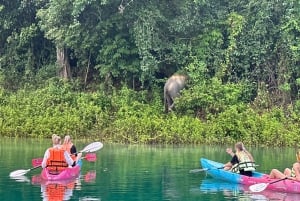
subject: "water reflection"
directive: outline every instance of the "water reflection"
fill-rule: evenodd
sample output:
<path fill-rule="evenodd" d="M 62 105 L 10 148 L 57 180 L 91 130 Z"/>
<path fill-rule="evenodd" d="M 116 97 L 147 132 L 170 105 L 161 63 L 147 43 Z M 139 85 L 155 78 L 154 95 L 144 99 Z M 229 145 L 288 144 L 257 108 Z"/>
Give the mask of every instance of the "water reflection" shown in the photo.
<path fill-rule="evenodd" d="M 44 201 L 51 201 L 70 200 L 73 194 L 73 191 L 76 184 L 77 186 L 77 184 L 76 180 L 72 181 L 66 182 L 68 181 L 60 182 L 50 182 L 42 183 L 41 186 L 41 191 L 42 197 Z"/>
<path fill-rule="evenodd" d="M 31 182 L 29 178 L 27 176 L 21 175 L 23 176 L 11 177 L 10 178 L 18 182 L 26 182 L 30 183 Z"/>
<path fill-rule="evenodd" d="M 268 190 L 264 190 L 266 191 L 261 192 L 258 194 L 252 194 L 255 195 L 260 195 L 264 197 L 265 199 L 263 200 L 267 200 L 270 201 L 268 200 L 289 201 L 299 201 L 300 199 L 300 194 L 285 193 L 273 191 Z"/>
<path fill-rule="evenodd" d="M 82 197 L 84 198 L 79 198 L 79 201 L 99 201 L 102 199 L 91 197 Z"/>
<path fill-rule="evenodd" d="M 236 198 L 237 200 L 250 201 L 269 201 L 273 200 L 280 201 L 296 201 L 300 200 L 300 194 L 283 193 L 274 191 L 266 190 L 259 193 L 253 193 L 249 191 L 248 187 L 243 185 L 231 183 L 226 182 L 210 178 L 207 178 L 202 180 L 200 187 L 200 192 L 203 193 L 207 194 L 222 193 L 224 196 L 224 198 Z"/>
<path fill-rule="evenodd" d="M 73 195 L 73 190 L 81 190 L 82 182 L 82 181 L 86 183 L 91 183 L 95 181 L 96 177 L 96 172 L 95 170 L 87 172 L 85 175 L 82 175 L 77 178 L 72 180 L 58 181 L 41 181 L 40 176 L 36 176 L 36 178 L 32 177 L 32 184 L 40 184 L 41 188 L 41 193 L 43 200 L 44 201 L 61 201 L 70 200 Z"/>
<path fill-rule="evenodd" d="M 201 181 L 200 190 L 202 193 L 213 194 L 218 192 L 223 194 L 224 198 L 236 198 L 239 200 L 251 200 L 251 199 L 246 192 L 247 190 L 245 187 L 245 186 L 237 184 L 231 183 L 226 182 L 210 178 L 207 178 Z"/>
<path fill-rule="evenodd" d="M 83 175 L 80 175 L 78 178 L 70 180 L 54 181 L 46 181 L 42 179 L 40 175 L 38 175 L 32 176 L 31 180 L 26 176 L 13 177 L 12 179 L 18 182 L 30 183 L 35 186 L 40 186 L 41 191 L 41 196 L 43 201 L 62 201 L 69 200 L 72 198 L 74 189 L 75 190 L 80 191 L 81 189 L 82 183 L 91 183 L 95 182 L 96 176 L 96 170 L 92 170 Z M 85 196 L 86 197 L 79 198 L 79 200 L 84 201 L 89 201 L 87 200 L 96 201 L 101 200 L 101 199 L 93 197 L 89 197 Z"/>
<path fill-rule="evenodd" d="M 234 194 L 239 192 L 243 190 L 245 190 L 243 186 L 238 184 L 232 183 L 230 183 L 223 181 L 211 178 L 207 178 L 202 180 L 200 187 L 201 192 L 210 193 L 221 191 L 225 191 L 231 192 Z"/>

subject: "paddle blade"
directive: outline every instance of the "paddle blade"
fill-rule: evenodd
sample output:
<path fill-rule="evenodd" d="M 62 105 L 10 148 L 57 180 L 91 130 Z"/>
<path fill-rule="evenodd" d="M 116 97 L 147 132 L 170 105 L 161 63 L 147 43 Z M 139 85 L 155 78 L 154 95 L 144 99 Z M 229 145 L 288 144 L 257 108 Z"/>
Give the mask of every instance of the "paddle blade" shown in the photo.
<path fill-rule="evenodd" d="M 85 157 L 84 157 L 87 161 L 91 162 L 95 162 L 97 159 L 97 157 L 95 153 L 88 153 L 88 155 L 87 153 Z"/>
<path fill-rule="evenodd" d="M 81 151 L 80 152 L 88 153 L 89 152 L 95 152 L 101 149 L 102 147 L 103 149 L 103 144 L 100 142 L 94 142 L 88 145 Z"/>
<path fill-rule="evenodd" d="M 36 159 L 32 159 L 32 165 L 33 167 L 40 166 L 42 164 L 43 158 L 34 158 Z"/>
<path fill-rule="evenodd" d="M 25 175 L 28 171 L 29 173 L 30 169 L 26 170 L 22 169 L 20 170 L 18 170 L 11 172 L 9 176 L 12 177 L 19 177 Z"/>
<path fill-rule="evenodd" d="M 269 184 L 270 183 L 260 183 L 252 185 L 249 187 L 250 191 L 255 192 L 260 192 L 266 189 Z"/>

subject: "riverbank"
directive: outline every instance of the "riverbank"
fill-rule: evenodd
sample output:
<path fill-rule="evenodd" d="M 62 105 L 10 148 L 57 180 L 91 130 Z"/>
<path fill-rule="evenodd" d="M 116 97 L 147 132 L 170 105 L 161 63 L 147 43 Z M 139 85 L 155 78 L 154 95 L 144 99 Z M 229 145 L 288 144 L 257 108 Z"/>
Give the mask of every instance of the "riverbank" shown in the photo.
<path fill-rule="evenodd" d="M 175 143 L 194 144 L 223 144 L 230 143 L 240 140 L 252 145 L 293 146 L 298 146 L 299 120 L 300 116 L 295 108 L 272 108 L 268 110 L 257 110 L 249 103 L 240 103 L 227 106 L 223 111 L 217 114 L 207 114 L 205 119 L 200 119 L 191 114 L 176 113 L 164 114 L 161 96 L 158 90 L 151 93 L 144 91 L 135 91 L 125 88 L 110 93 L 96 92 L 80 92 L 73 90 L 71 85 L 59 81 L 55 82 L 49 82 L 47 86 L 39 89 L 31 90 L 22 89 L 15 92 L 0 91 L 0 100 L 1 104 L 0 113 L 0 136 L 47 138 L 54 133 L 63 134 L 72 134 L 73 136 L 91 138 L 109 142 L 128 143 L 144 143 L 148 144 L 165 143 L 171 144 Z"/>

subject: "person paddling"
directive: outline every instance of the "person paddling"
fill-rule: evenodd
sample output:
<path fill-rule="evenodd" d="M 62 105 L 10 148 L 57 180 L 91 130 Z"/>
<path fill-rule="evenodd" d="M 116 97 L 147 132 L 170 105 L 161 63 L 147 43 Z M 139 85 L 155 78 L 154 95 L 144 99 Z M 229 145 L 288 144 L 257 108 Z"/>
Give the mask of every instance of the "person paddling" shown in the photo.
<path fill-rule="evenodd" d="M 62 148 L 61 143 L 61 139 L 58 135 L 54 134 L 52 136 L 53 147 L 48 148 L 45 152 L 44 157 L 42 163 L 42 168 L 47 168 L 50 174 L 58 174 L 69 166 L 75 166 L 76 163 L 75 162 L 71 157 L 69 153 Z"/>
<path fill-rule="evenodd" d="M 233 172 L 248 176 L 252 176 L 252 172 L 255 171 L 255 165 L 254 160 L 252 156 L 245 148 L 243 143 L 241 142 L 239 142 L 235 144 L 235 147 L 236 153 L 233 152 L 231 148 L 227 148 L 226 151 L 228 154 L 232 156 L 232 157 L 231 161 L 225 164 L 224 167 L 225 170 L 229 170 Z"/>
<path fill-rule="evenodd" d="M 296 158 L 297 162 L 293 164 L 292 169 L 288 168 L 285 169 L 283 173 L 276 169 L 272 169 L 269 176 L 272 179 L 282 179 L 286 178 L 294 180 L 300 181 L 300 149 L 299 149 L 296 154 Z"/>
<path fill-rule="evenodd" d="M 69 135 L 66 135 L 64 139 L 64 141 L 62 147 L 65 150 L 70 154 L 71 154 L 71 158 L 77 163 L 80 158 L 81 158 L 82 154 L 83 153 L 78 153 L 77 155 L 77 151 L 75 145 L 72 143 L 71 138 Z"/>

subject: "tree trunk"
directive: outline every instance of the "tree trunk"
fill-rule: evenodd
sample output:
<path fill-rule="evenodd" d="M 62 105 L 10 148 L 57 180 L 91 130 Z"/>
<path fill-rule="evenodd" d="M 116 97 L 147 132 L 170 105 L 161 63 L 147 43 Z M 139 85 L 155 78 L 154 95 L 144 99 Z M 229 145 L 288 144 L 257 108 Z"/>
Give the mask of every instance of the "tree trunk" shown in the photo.
<path fill-rule="evenodd" d="M 91 59 L 91 51 L 90 51 L 88 59 L 88 64 L 87 64 L 85 76 L 84 81 L 84 87 L 86 90 L 88 77 L 91 61 L 90 63 Z"/>
<path fill-rule="evenodd" d="M 57 47 L 56 51 L 57 53 L 57 63 L 59 67 L 58 72 L 59 77 L 63 78 L 64 79 L 71 79 L 71 72 L 69 60 L 69 56 L 66 48 L 63 48 Z"/>

